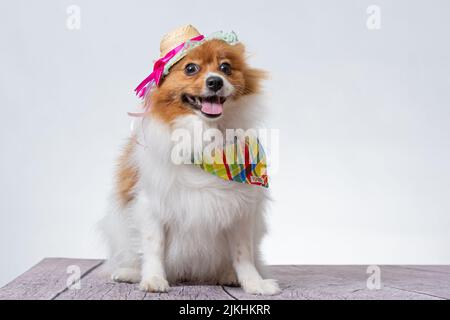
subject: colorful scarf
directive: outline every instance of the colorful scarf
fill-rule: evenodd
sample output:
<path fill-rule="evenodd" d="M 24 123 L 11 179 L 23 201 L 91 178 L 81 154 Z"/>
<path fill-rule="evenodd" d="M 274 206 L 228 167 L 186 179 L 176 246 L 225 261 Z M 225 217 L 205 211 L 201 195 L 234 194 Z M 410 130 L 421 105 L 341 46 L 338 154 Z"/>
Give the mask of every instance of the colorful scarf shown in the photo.
<path fill-rule="evenodd" d="M 268 188 L 268 180 L 266 158 L 264 150 L 258 139 L 246 139 L 245 143 L 236 142 L 224 145 L 225 153 L 222 149 L 216 150 L 213 159 L 206 159 L 204 157 L 200 163 L 193 162 L 198 166 L 205 171 L 218 177 L 226 180 L 249 184 L 262 186 Z"/>

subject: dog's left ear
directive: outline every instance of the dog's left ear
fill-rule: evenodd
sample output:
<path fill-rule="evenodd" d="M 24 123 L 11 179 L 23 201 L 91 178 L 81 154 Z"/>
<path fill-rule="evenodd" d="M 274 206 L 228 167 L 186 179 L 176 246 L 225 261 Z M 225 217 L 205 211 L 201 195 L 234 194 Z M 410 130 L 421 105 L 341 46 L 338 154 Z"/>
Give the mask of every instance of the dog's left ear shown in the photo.
<path fill-rule="evenodd" d="M 249 68 L 244 71 L 245 87 L 245 89 L 244 94 L 248 95 L 255 94 L 259 93 L 261 90 L 263 80 L 267 79 L 269 74 L 265 71 L 260 69 L 250 68 Z"/>
<path fill-rule="evenodd" d="M 256 94 L 261 91 L 261 87 L 263 80 L 265 80 L 270 76 L 266 71 L 259 69 L 252 68 L 247 65 L 243 71 L 245 82 L 245 86 L 244 95 Z M 243 56 L 247 56 L 246 52 L 245 47 L 242 43 L 236 43 L 235 46 L 239 53 Z"/>
<path fill-rule="evenodd" d="M 262 81 L 268 79 L 268 73 L 263 70 L 249 67 L 246 63 L 245 69 L 244 67 L 243 73 L 245 82 L 245 89 L 243 93 L 245 95 L 258 94 L 261 90 Z M 236 49 L 242 56 L 246 56 L 246 48 L 242 43 L 238 43 L 234 45 Z"/>
<path fill-rule="evenodd" d="M 234 45 L 234 46 L 239 53 L 243 55 L 244 55 L 246 50 L 244 44 L 243 44 L 239 42 Z"/>

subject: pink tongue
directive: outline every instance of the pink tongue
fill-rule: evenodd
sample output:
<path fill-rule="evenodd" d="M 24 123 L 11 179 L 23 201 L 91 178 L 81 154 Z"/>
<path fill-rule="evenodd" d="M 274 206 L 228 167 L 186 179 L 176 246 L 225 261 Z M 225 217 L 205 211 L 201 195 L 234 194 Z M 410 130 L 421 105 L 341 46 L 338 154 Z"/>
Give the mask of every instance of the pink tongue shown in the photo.
<path fill-rule="evenodd" d="M 211 115 L 220 115 L 223 111 L 223 104 L 222 104 L 219 102 L 217 102 L 203 101 L 201 111 L 204 113 Z"/>

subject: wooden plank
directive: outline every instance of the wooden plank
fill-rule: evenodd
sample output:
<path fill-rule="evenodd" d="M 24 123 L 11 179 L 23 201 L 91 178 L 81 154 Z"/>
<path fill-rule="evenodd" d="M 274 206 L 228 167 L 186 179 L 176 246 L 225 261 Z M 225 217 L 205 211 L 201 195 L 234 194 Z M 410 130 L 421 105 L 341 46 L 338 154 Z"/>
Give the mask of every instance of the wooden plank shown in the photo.
<path fill-rule="evenodd" d="M 194 285 L 178 284 L 171 287 L 168 294 L 163 294 L 147 293 L 144 300 L 233 300 L 233 298 L 225 292 L 221 286 L 207 285 Z"/>
<path fill-rule="evenodd" d="M 425 271 L 430 272 L 434 272 L 441 273 L 450 274 L 450 266 L 446 265 L 404 265 L 400 266 L 394 265 L 394 267 L 400 267 L 409 269 Z"/>
<path fill-rule="evenodd" d="M 70 259 L 54 258 L 44 260 L 0 290 L 0 299 L 137 299 L 144 300 L 161 299 L 450 299 L 450 266 L 380 266 L 381 284 L 381 290 L 369 290 L 366 285 L 368 277 L 367 266 L 298 266 L 294 265 L 272 266 L 268 268 L 269 276 L 278 279 L 283 292 L 273 297 L 248 295 L 241 288 L 188 284 L 179 284 L 171 287 L 169 293 L 147 293 L 140 291 L 137 284 L 116 283 L 110 280 L 102 271 L 100 266 L 103 260 Z M 67 288 L 68 266 L 78 266 L 81 272 L 80 289 Z"/>
<path fill-rule="evenodd" d="M 56 298 L 58 300 L 157 300 L 175 300 L 179 299 L 196 300 L 231 299 L 231 297 L 219 286 L 191 285 L 180 285 L 171 286 L 168 293 L 147 293 L 140 290 L 138 284 L 118 283 L 114 282 L 107 277 L 100 267 L 85 275 L 80 282 L 80 289 L 69 289 L 59 294 Z"/>
<path fill-rule="evenodd" d="M 404 266 L 381 266 L 381 275 L 382 283 L 386 286 L 412 292 L 420 293 L 443 298 L 450 299 L 450 267 L 438 266 L 424 266 L 420 267 Z"/>
<path fill-rule="evenodd" d="M 398 272 L 394 276 L 389 269 L 384 272 L 384 267 L 381 265 L 381 281 L 382 285 L 379 290 L 371 290 L 367 288 L 367 280 L 369 276 L 366 272 L 368 266 L 272 266 L 268 268 L 269 276 L 278 279 L 283 292 L 278 295 L 271 297 L 271 299 L 385 299 L 441 299 L 446 297 L 424 292 L 409 290 L 404 284 L 411 279 L 411 274 Z M 231 288 L 225 287 L 226 291 L 239 300 L 252 299 L 264 299 L 265 297 L 249 295 L 245 293 L 239 288 Z M 404 285 L 398 287 L 390 285 L 400 283 L 392 281 L 396 279 Z M 446 287 L 447 294 L 450 290 L 449 282 L 441 287 Z M 419 279 L 421 274 L 415 276 Z M 430 286 L 436 283 L 430 282 Z"/>
<path fill-rule="evenodd" d="M 99 267 L 89 273 L 81 279 L 79 289 L 69 289 L 62 292 L 54 299 L 57 300 L 101 300 L 105 299 L 116 300 L 142 300 L 146 294 L 138 289 L 136 284 L 120 283 L 113 282 L 103 271 L 101 267 Z"/>
<path fill-rule="evenodd" d="M 39 299 L 48 300 L 52 299 L 67 288 L 67 280 L 71 273 L 68 273 L 68 266 L 79 266 L 82 275 L 87 273 L 102 263 L 102 260 L 77 259 L 57 258 L 46 258 L 4 287 L 0 289 L 0 300 L 5 300 L 24 299 L 30 300 Z"/>

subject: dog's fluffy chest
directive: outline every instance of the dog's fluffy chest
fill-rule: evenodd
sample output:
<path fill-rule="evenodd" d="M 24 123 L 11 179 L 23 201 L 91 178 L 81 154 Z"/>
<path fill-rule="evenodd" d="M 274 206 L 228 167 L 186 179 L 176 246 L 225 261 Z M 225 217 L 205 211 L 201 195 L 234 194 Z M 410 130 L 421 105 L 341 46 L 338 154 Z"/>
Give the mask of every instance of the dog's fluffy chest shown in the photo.
<path fill-rule="evenodd" d="M 256 203 L 262 201 L 264 189 L 260 187 L 225 180 L 206 172 L 194 165 L 184 164 L 167 168 L 165 181 L 168 185 L 158 189 L 153 189 L 148 191 L 159 197 L 163 201 L 159 211 L 161 219 L 172 226 L 177 225 L 182 230 L 200 229 L 204 228 L 209 231 L 227 228 L 237 219 L 244 214 L 250 214 Z M 158 175 L 143 177 L 150 180 L 156 179 L 161 181 L 160 174 L 165 170 L 161 169 Z"/>

